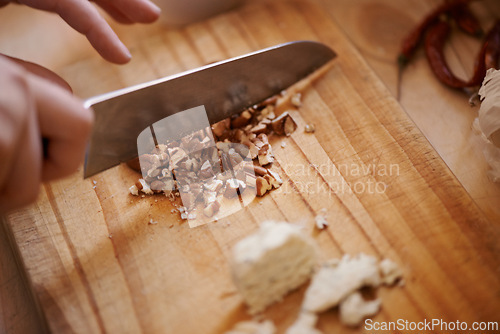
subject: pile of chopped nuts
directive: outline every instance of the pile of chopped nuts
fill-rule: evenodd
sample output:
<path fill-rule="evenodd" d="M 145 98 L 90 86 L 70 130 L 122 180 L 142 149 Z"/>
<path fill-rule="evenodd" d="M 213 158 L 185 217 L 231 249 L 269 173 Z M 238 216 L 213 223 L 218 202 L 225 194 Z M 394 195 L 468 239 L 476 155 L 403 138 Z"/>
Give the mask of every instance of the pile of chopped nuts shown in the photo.
<path fill-rule="evenodd" d="M 270 168 L 275 159 L 272 148 L 269 142 L 268 135 L 288 136 L 296 130 L 297 125 L 289 113 L 285 111 L 276 117 L 275 112 L 277 98 L 273 97 L 238 114 L 216 123 L 209 128 L 199 130 L 184 137 L 181 140 L 158 144 L 151 154 L 144 154 L 139 157 L 141 170 L 143 177 L 129 188 L 130 193 L 137 196 L 141 193 L 148 195 L 163 193 L 172 201 L 177 197 L 181 197 L 184 206 L 178 209 L 183 219 L 196 219 L 195 211 L 201 204 L 201 210 L 206 217 L 212 217 L 217 214 L 224 198 L 228 199 L 240 197 L 248 188 L 258 196 L 263 196 L 268 192 L 281 186 L 283 182 L 279 174 Z"/>

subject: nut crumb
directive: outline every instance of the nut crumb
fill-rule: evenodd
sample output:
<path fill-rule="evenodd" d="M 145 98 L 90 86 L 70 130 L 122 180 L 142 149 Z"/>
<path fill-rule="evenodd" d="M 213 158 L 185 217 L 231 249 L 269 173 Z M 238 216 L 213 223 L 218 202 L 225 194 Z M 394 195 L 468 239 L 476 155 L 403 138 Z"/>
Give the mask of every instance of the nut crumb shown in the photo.
<path fill-rule="evenodd" d="M 326 209 L 324 208 L 320 210 L 320 212 L 315 218 L 316 227 L 321 230 L 327 228 L 329 224 L 328 223 L 326 217 Z"/>
<path fill-rule="evenodd" d="M 402 278 L 402 274 L 403 274 L 401 270 L 395 262 L 387 258 L 382 260 L 379 264 L 380 271 L 382 278 L 382 282 L 386 285 L 390 286 L 395 284 L 396 282 Z"/>
<path fill-rule="evenodd" d="M 286 143 L 284 142 L 281 143 L 281 148 L 285 149 L 284 148 L 286 147 Z"/>
<path fill-rule="evenodd" d="M 313 133 L 315 132 L 315 128 L 314 124 L 306 124 L 304 128 L 304 132 L 307 133 Z"/>
<path fill-rule="evenodd" d="M 153 220 L 152 217 L 149 222 L 149 224 L 154 225 L 158 224 L 158 222 Z"/>
<path fill-rule="evenodd" d="M 302 106 L 302 102 L 301 100 L 302 96 L 301 93 L 297 93 L 292 96 L 291 101 L 292 105 L 293 105 L 298 108 L 298 107 Z"/>

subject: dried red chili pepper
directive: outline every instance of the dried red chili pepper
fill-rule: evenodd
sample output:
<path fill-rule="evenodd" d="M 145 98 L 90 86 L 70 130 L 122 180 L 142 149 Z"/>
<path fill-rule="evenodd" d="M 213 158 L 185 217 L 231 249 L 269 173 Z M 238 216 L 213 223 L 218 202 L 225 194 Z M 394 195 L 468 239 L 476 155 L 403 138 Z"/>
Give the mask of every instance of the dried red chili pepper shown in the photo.
<path fill-rule="evenodd" d="M 486 74 L 486 70 L 490 68 L 498 69 L 498 62 L 500 55 L 500 21 L 497 21 L 495 25 L 489 31 L 482 46 L 478 56 L 475 61 L 474 68 L 474 72 L 473 76 L 469 82 L 469 86 L 477 86 L 481 84 Z"/>
<path fill-rule="evenodd" d="M 443 83 L 454 88 L 460 88 L 467 87 L 468 83 L 459 78 L 456 77 L 449 68 L 444 56 L 443 48 L 450 31 L 450 26 L 448 22 L 440 21 L 430 27 L 425 40 L 425 52 L 429 63 L 432 70 L 438 79 Z"/>
<path fill-rule="evenodd" d="M 461 88 L 477 86 L 481 84 L 488 68 L 497 68 L 500 55 L 500 21 L 497 22 L 488 33 L 481 49 L 476 59 L 474 67 L 474 73 L 471 79 L 467 82 L 455 76 L 447 65 L 443 52 L 443 48 L 450 31 L 449 23 L 441 21 L 430 28 L 425 43 L 425 49 L 428 60 L 432 70 L 439 80 L 450 87 L 457 88 Z"/>
<path fill-rule="evenodd" d="M 470 10 L 467 3 L 460 3 L 450 11 L 452 17 L 456 22 L 459 28 L 463 31 L 473 36 L 480 37 L 484 34 L 483 30 L 478 20 L 475 16 Z"/>
<path fill-rule="evenodd" d="M 497 20 L 495 24 L 488 33 L 485 43 L 485 51 L 484 60 L 486 69 L 493 68 L 498 69 L 499 65 L 500 49 L 500 20 Z"/>
<path fill-rule="evenodd" d="M 398 62 L 400 69 L 410 60 L 428 28 L 434 23 L 439 20 L 439 17 L 444 14 L 449 12 L 455 8 L 467 3 L 471 0 L 455 0 L 450 2 L 446 2 L 435 9 L 435 10 L 425 17 L 423 21 L 411 31 L 403 41 L 400 53 L 398 57 Z"/>
<path fill-rule="evenodd" d="M 481 84 L 485 76 L 486 72 L 485 57 L 488 44 L 488 37 L 483 44 L 477 57 L 474 64 L 474 73 L 471 79 L 469 80 L 468 85 L 470 87 L 477 86 Z"/>

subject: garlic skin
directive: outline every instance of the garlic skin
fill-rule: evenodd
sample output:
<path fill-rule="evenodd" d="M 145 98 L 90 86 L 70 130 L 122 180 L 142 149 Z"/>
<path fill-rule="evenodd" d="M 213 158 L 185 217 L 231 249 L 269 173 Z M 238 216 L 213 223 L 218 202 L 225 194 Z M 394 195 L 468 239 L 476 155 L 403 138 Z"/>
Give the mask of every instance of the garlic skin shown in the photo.
<path fill-rule="evenodd" d="M 479 136 L 484 157 L 490 168 L 487 172 L 488 178 L 493 182 L 500 183 L 500 70 L 489 69 L 486 74 L 479 92 L 481 100 L 481 105 L 478 112 L 478 116 L 473 122 L 472 127 L 473 131 Z"/>
<path fill-rule="evenodd" d="M 490 140 L 495 146 L 500 147 L 500 70 L 489 69 L 486 74 L 479 92 L 481 99 L 481 106 L 478 113 L 479 123 L 480 128 L 488 140 Z"/>

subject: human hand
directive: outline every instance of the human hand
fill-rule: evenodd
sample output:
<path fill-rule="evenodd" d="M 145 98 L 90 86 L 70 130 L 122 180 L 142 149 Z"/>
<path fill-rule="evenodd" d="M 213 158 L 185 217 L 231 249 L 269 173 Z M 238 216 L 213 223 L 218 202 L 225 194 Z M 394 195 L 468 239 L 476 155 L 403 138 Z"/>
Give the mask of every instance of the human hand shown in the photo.
<path fill-rule="evenodd" d="M 26 5 L 33 8 L 56 13 L 73 28 L 86 36 L 89 41 L 102 57 L 108 61 L 120 64 L 128 62 L 131 58 L 130 53 L 95 7 L 88 0 L 0 0 L 0 7 L 9 2 L 15 2 Z M 149 0 L 92 0 L 102 8 L 116 20 L 121 23 L 149 23 L 154 21 L 159 17 L 160 9 Z"/>
<path fill-rule="evenodd" d="M 39 75 L 32 74 L 14 62 L 0 55 L 0 126 L 0 212 L 5 212 L 29 203 L 35 200 L 39 191 L 40 183 L 69 175 L 75 171 L 81 163 L 90 131 L 93 118 L 92 112 L 84 108 L 82 101 L 75 97 L 67 90 L 49 80 L 44 79 Z M 46 138 L 49 142 L 44 153 L 42 147 L 42 138 Z"/>

